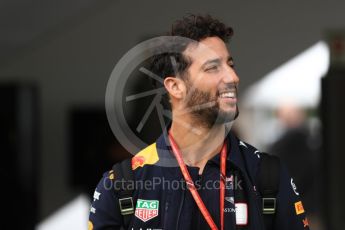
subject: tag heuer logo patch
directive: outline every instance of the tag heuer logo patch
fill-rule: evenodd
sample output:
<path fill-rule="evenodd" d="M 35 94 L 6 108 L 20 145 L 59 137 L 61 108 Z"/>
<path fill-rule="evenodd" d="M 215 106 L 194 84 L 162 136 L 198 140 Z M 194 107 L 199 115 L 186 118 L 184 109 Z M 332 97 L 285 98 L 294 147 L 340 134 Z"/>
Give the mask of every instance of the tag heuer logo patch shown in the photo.
<path fill-rule="evenodd" d="M 157 200 L 146 200 L 138 199 L 136 205 L 135 216 L 144 222 L 145 222 L 158 216 L 159 205 L 159 201 Z"/>

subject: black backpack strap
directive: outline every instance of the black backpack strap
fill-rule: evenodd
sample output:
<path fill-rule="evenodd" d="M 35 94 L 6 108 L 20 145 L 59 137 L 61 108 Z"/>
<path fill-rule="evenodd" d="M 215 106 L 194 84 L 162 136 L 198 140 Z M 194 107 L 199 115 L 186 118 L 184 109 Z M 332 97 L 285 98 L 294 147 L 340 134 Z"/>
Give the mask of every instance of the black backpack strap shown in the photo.
<path fill-rule="evenodd" d="M 126 159 L 121 162 L 114 165 L 112 169 L 113 169 L 115 176 L 120 183 L 120 186 L 113 186 L 115 191 L 118 195 L 118 196 L 120 211 L 123 217 L 123 221 L 125 229 L 128 229 L 130 222 L 135 210 L 134 205 L 133 199 L 134 187 L 135 189 L 134 182 L 134 175 L 131 166 L 131 159 Z"/>
<path fill-rule="evenodd" d="M 280 176 L 280 161 L 278 157 L 270 155 L 266 153 L 260 153 L 261 163 L 258 176 L 258 188 L 260 193 L 262 197 L 262 208 L 263 216 L 265 224 L 267 230 L 273 229 L 274 219 L 276 211 L 277 200 L 276 199 L 279 190 Z"/>

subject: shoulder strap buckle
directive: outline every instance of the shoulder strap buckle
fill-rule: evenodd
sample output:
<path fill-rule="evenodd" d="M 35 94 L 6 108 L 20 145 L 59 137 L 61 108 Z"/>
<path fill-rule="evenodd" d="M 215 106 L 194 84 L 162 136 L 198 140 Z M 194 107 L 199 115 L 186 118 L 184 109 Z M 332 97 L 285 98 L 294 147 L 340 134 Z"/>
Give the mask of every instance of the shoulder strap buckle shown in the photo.
<path fill-rule="evenodd" d="M 123 198 L 119 199 L 119 204 L 120 210 L 122 215 L 130 215 L 134 213 L 134 208 L 133 201 L 132 197 L 125 197 L 127 198 Z"/>
<path fill-rule="evenodd" d="M 263 210 L 263 214 L 275 214 L 276 210 L 276 198 L 262 198 L 262 204 Z"/>

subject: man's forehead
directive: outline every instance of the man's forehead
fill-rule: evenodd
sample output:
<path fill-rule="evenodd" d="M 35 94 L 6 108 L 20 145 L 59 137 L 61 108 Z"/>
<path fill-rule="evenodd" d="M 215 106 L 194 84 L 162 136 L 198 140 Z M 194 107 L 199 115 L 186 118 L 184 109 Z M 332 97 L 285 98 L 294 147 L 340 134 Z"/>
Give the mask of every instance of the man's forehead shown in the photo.
<path fill-rule="evenodd" d="M 202 62 L 213 59 L 228 59 L 230 56 L 230 52 L 228 48 L 225 44 L 220 38 L 216 37 L 211 37 L 204 39 L 199 42 L 195 42 L 188 45 L 186 49 L 183 53 L 185 55 L 193 61 Z"/>

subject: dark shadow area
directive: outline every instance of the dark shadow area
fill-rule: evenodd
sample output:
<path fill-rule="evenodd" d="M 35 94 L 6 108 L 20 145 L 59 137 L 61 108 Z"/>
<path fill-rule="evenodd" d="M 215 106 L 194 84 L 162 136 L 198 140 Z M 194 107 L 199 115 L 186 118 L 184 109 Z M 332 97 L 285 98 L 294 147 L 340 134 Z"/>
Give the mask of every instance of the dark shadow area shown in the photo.
<path fill-rule="evenodd" d="M 38 139 L 39 141 L 38 126 L 39 117 L 38 110 L 38 88 L 31 84 L 22 84 L 13 83 L 9 84 L 1 84 L 0 87 L 0 136 L 1 156 L 0 179 L 2 184 L 1 193 L 2 200 L 1 205 L 7 217 L 1 222 L 1 229 L 19 229 L 30 230 L 34 228 L 38 220 L 38 199 L 39 195 L 38 191 L 39 177 L 38 170 L 39 162 Z M 17 220 L 20 216 L 20 221 Z"/>

